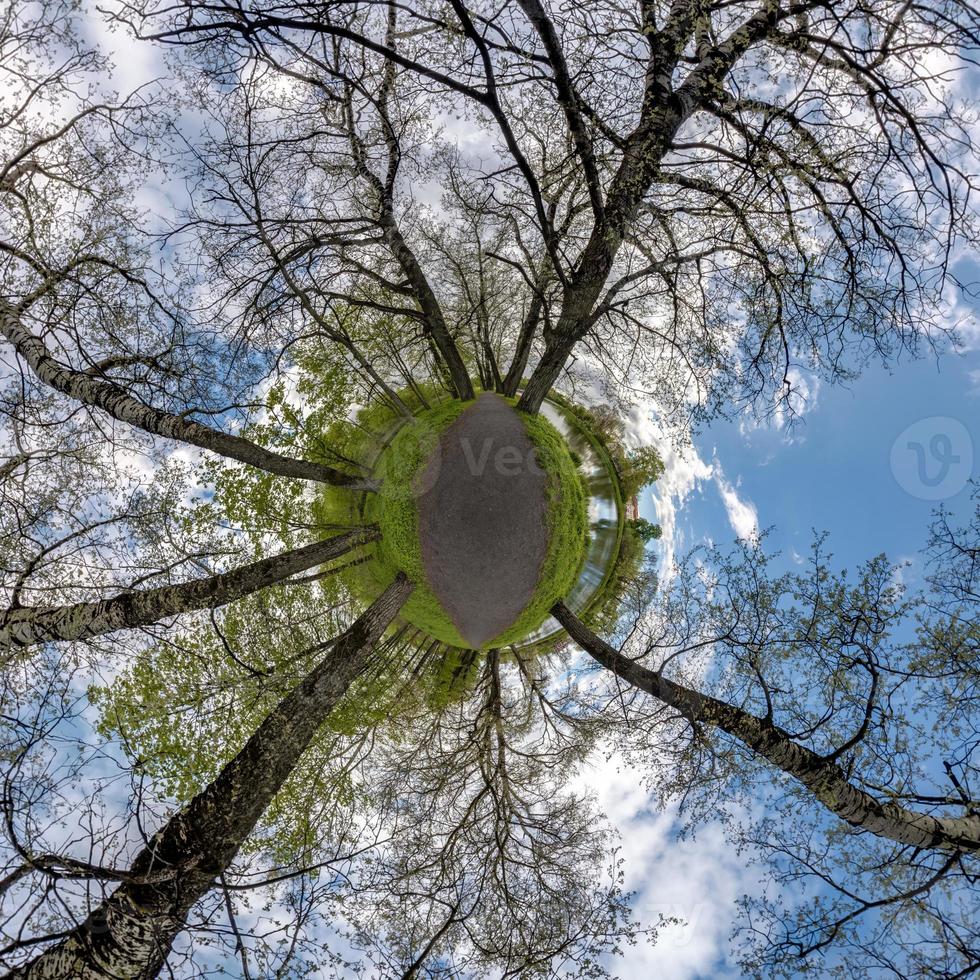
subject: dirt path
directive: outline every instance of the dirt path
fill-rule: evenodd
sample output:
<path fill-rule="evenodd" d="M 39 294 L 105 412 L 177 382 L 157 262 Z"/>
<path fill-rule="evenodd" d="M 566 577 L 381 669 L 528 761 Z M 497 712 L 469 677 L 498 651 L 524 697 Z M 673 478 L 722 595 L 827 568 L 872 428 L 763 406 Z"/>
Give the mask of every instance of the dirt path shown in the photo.
<path fill-rule="evenodd" d="M 442 435 L 439 452 L 431 457 L 419 485 L 431 488 L 419 498 L 419 527 L 422 555 L 429 584 L 464 638 L 474 648 L 482 646 L 513 623 L 526 606 L 536 587 L 547 545 L 545 478 L 520 418 L 507 402 L 495 394 L 483 393 Z"/>

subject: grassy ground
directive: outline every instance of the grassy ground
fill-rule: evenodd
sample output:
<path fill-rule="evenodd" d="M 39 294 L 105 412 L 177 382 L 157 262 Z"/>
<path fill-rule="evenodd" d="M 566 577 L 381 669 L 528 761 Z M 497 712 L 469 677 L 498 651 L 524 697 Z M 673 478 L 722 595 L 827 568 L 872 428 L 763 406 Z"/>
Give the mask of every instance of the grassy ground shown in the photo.
<path fill-rule="evenodd" d="M 337 528 L 375 523 L 384 528 L 383 540 L 364 549 L 363 554 L 369 559 L 340 573 L 351 592 L 367 605 L 389 584 L 400 569 L 415 583 L 415 589 L 403 608 L 402 617 L 438 639 L 456 646 L 467 646 L 427 585 L 421 558 L 417 511 L 411 485 L 442 431 L 470 404 L 452 400 L 427 409 L 413 405 L 418 414 L 405 422 L 383 406 L 373 405 L 359 413 L 357 423 L 334 437 L 343 439 L 346 452 L 352 457 L 376 464 L 375 474 L 383 480 L 381 492 L 363 494 L 325 485 L 314 504 L 314 517 L 326 536 L 335 533 Z M 338 560 L 338 567 L 346 564 L 345 558 Z"/>
<path fill-rule="evenodd" d="M 418 509 L 413 487 L 441 433 L 471 404 L 453 400 L 419 412 L 415 418 L 401 425 L 377 458 L 376 475 L 383 481 L 380 493 L 360 495 L 335 487 L 324 487 L 315 505 L 315 518 L 324 529 L 361 524 L 378 524 L 383 530 L 383 539 L 366 551 L 371 559 L 341 572 L 353 593 L 367 603 L 391 582 L 398 569 L 404 571 L 416 585 L 401 614 L 406 620 L 445 643 L 465 648 L 466 644 L 427 583 L 418 532 Z M 588 531 L 587 494 L 583 481 L 560 433 L 544 417 L 521 415 L 541 466 L 546 472 L 548 545 L 536 591 L 519 619 L 487 646 L 503 646 L 520 641 L 544 621 L 552 604 L 568 593 L 580 573 L 584 561 Z M 354 458 L 368 459 L 376 456 L 382 442 L 366 434 L 370 430 L 382 433 L 396 421 L 392 416 L 371 408 L 362 414 L 357 435 L 345 447 Z"/>
<path fill-rule="evenodd" d="M 540 626 L 554 602 L 566 595 L 578 578 L 585 558 L 588 529 L 588 501 L 583 481 L 562 436 L 547 419 L 539 415 L 520 415 L 532 442 L 540 465 L 546 472 L 548 545 L 537 586 L 531 600 L 517 621 L 491 642 L 490 646 L 503 646 L 518 642 Z"/>
<path fill-rule="evenodd" d="M 419 538 L 417 501 L 414 490 L 415 484 L 441 434 L 471 403 L 452 401 L 425 411 L 399 430 L 379 460 L 376 476 L 382 480 L 382 491 L 365 496 L 364 523 L 376 523 L 383 529 L 383 537 L 374 548 L 374 560 L 362 566 L 362 577 L 378 591 L 390 583 L 397 571 L 402 570 L 415 584 L 415 589 L 403 608 L 402 616 L 437 639 L 461 647 L 467 645 L 429 587 L 425 575 Z"/>

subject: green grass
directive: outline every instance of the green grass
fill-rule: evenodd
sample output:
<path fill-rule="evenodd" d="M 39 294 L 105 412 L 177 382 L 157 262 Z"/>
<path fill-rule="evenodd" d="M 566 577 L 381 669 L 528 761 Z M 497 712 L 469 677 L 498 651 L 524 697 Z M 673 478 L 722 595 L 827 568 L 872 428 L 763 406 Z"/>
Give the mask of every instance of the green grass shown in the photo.
<path fill-rule="evenodd" d="M 587 496 L 583 481 L 563 438 L 554 426 L 542 416 L 519 413 L 535 449 L 539 464 L 546 472 L 548 544 L 538 583 L 530 601 L 516 621 L 488 645 L 503 646 L 519 642 L 542 624 L 555 601 L 566 596 L 577 580 L 585 559 L 588 530 L 588 513 Z"/>
<path fill-rule="evenodd" d="M 427 582 L 419 538 L 416 482 L 441 434 L 471 404 L 453 400 L 419 412 L 415 418 L 402 424 L 381 450 L 397 419 L 371 408 L 361 414 L 359 421 L 364 428 L 385 434 L 374 440 L 360 428 L 357 458 L 375 461 L 375 475 L 383 482 L 379 493 L 360 495 L 336 487 L 324 487 L 314 507 L 317 520 L 324 528 L 376 523 L 382 530 L 382 538 L 367 551 L 371 559 L 341 573 L 350 591 L 367 604 L 402 570 L 416 584 L 400 615 L 436 639 L 460 648 L 468 647 Z M 562 436 L 544 417 L 520 414 L 541 466 L 546 472 L 548 546 L 535 592 L 517 620 L 487 646 L 504 646 L 521 641 L 544 621 L 553 602 L 567 595 L 579 576 L 585 557 L 588 531 L 587 494 L 583 481 Z M 349 440 L 351 454 L 356 450 Z"/>
<path fill-rule="evenodd" d="M 373 548 L 373 559 L 353 571 L 357 573 L 353 588 L 370 600 L 391 582 L 398 571 L 403 571 L 416 586 L 402 610 L 402 617 L 439 640 L 460 647 L 468 646 L 428 585 L 423 564 L 418 526 L 417 480 L 441 434 L 471 403 L 452 401 L 424 411 L 400 428 L 379 458 L 375 474 L 382 482 L 381 491 L 364 496 L 363 522 L 367 524 L 378 524 L 382 531 L 382 538 Z"/>
<path fill-rule="evenodd" d="M 359 410 L 355 421 L 337 420 L 315 439 L 324 445 L 336 447 L 347 457 L 372 468 L 387 441 L 403 422 L 400 416 L 384 404 L 375 403 Z M 361 494 L 338 486 L 323 485 L 313 505 L 314 518 L 326 536 L 331 536 L 338 529 L 364 524 L 360 510 Z M 325 454 L 321 461 L 336 462 Z M 314 452 L 310 458 L 318 458 Z"/>

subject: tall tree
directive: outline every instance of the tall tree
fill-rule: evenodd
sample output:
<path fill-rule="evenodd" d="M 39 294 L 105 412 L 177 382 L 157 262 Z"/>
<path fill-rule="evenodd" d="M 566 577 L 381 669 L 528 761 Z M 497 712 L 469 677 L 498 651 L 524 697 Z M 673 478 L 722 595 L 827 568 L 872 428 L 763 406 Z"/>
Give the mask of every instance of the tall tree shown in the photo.
<path fill-rule="evenodd" d="M 13 347 L 2 403 L 11 453 L 0 471 L 5 499 L 20 498 L 2 517 L 8 609 L 4 611 L 4 644 L 21 645 L 49 639 L 78 639 L 121 627 L 144 625 L 181 611 L 212 607 L 314 566 L 371 535 L 311 545 L 223 575 L 211 573 L 237 545 L 230 530 L 191 535 L 186 528 L 188 468 L 158 455 L 160 446 L 144 434 L 207 450 L 272 475 L 357 490 L 375 490 L 377 485 L 358 461 L 346 460 L 342 470 L 325 451 L 316 459 L 298 459 L 276 450 L 287 439 L 256 435 L 254 386 L 257 380 L 248 356 L 237 357 L 230 336 L 216 336 L 213 323 L 189 299 L 178 269 L 156 270 L 132 198 L 139 169 L 159 172 L 152 148 L 167 120 L 154 107 L 152 92 L 121 99 L 101 95 L 107 61 L 79 41 L 72 4 L 50 4 L 42 10 L 15 2 L 0 26 L 4 85 L 14 101 L 0 116 L 0 336 Z M 175 587 L 173 572 L 186 564 L 205 570 L 205 577 Z"/>
<path fill-rule="evenodd" d="M 328 465 L 284 457 L 237 435 L 232 435 L 179 415 L 155 409 L 129 393 L 124 387 L 61 364 L 50 355 L 43 342 L 23 324 L 22 315 L 38 297 L 27 297 L 16 309 L 5 303 L 0 304 L 0 334 L 13 345 L 18 354 L 42 382 L 73 399 L 103 410 L 114 418 L 152 434 L 180 441 L 282 476 L 322 482 L 353 489 L 377 490 L 375 482 L 368 478 L 343 472 Z M 67 272 L 55 271 L 44 285 L 49 288 L 55 285 Z"/>
<path fill-rule="evenodd" d="M 806 787 L 820 803 L 851 826 L 914 847 L 969 853 L 980 851 L 980 816 L 972 813 L 947 817 L 918 812 L 886 798 L 882 799 L 851 783 L 845 770 L 835 760 L 852 746 L 837 747 L 830 753 L 818 753 L 801 744 L 787 731 L 771 720 L 678 683 L 625 657 L 589 630 L 563 603 L 557 603 L 551 611 L 572 638 L 604 667 L 626 682 L 671 706 L 694 727 L 712 726 L 743 743 L 747 748 Z"/>
<path fill-rule="evenodd" d="M 397 818 L 397 831 L 374 859 L 375 881 L 350 903 L 350 915 L 376 974 L 424 978 L 448 970 L 465 977 L 519 976 L 536 970 L 544 976 L 608 976 L 606 964 L 622 943 L 636 941 L 643 931 L 630 914 L 617 860 L 614 833 L 597 812 L 588 794 L 569 787 L 568 773 L 578 770 L 600 732 L 592 717 L 576 717 L 574 690 L 549 678 L 547 666 L 516 651 L 507 663 L 501 651 L 491 649 L 448 684 L 449 703 L 436 711 L 430 703 L 400 718 L 397 728 L 377 732 L 381 748 L 366 761 L 365 777 L 370 788 L 366 804 Z"/>
<path fill-rule="evenodd" d="M 926 976 L 952 976 L 977 968 L 973 914 L 980 831 L 976 793 L 976 599 L 969 586 L 977 548 L 978 511 L 971 523 L 958 527 L 941 511 L 930 534 L 931 588 L 907 595 L 890 564 L 881 557 L 867 563 L 853 579 L 832 570 L 819 538 L 808 574 L 774 574 L 762 543 L 742 544 L 732 553 L 695 553 L 659 597 L 637 588 L 623 632 L 622 650 L 599 638 L 560 602 L 552 611 L 575 642 L 602 666 L 617 717 L 627 713 L 621 744 L 637 765 L 658 773 L 661 801 L 680 800 L 692 823 L 727 813 L 736 842 L 766 858 L 778 880 L 805 885 L 797 908 L 790 897 L 747 899 L 743 946 L 746 968 L 793 977 L 831 950 L 846 952 L 851 969 L 912 969 Z M 762 810 L 759 818 L 731 815 L 751 800 Z"/>
<path fill-rule="evenodd" d="M 316 731 L 366 665 L 370 653 L 411 592 L 412 584 L 401 574 L 345 633 L 331 644 L 330 653 L 266 719 L 215 780 L 157 831 L 121 878 L 119 886 L 86 920 L 35 958 L 11 972 L 15 977 L 154 978 L 163 967 L 175 936 L 184 928 L 188 910 L 208 891 L 233 860 L 239 849 L 302 755 Z"/>
<path fill-rule="evenodd" d="M 206 608 L 213 609 L 274 584 L 288 583 L 291 578 L 314 567 L 326 564 L 379 537 L 378 529 L 364 528 L 318 542 L 228 571 L 180 584 L 125 592 L 107 599 L 60 606 L 31 607 L 15 606 L 0 614 L 0 646 L 17 647 L 53 640 L 71 640 L 84 639 L 121 629 L 129 629 L 154 623 L 166 617 Z"/>
<path fill-rule="evenodd" d="M 241 63 L 231 83 L 228 65 L 202 54 L 194 67 L 207 78 L 216 78 L 217 89 L 195 88 L 194 109 L 210 119 L 209 133 L 186 154 L 199 188 L 188 215 L 179 230 L 183 242 L 189 235 L 215 264 L 221 287 L 245 306 L 244 324 L 254 339 L 281 332 L 275 341 L 291 345 L 297 337 L 322 336 L 345 346 L 361 371 L 381 386 L 388 384 L 374 367 L 371 349 L 337 327 L 337 306 L 399 318 L 399 347 L 410 341 L 428 352 L 431 372 L 445 381 L 448 391 L 462 399 L 473 398 L 473 389 L 458 341 L 461 325 L 450 322 L 434 282 L 424 238 L 419 235 L 420 218 L 408 198 L 412 180 L 424 166 L 425 141 L 431 128 L 411 78 L 395 78 L 388 65 L 367 63 L 358 52 L 327 42 L 318 46 L 313 61 L 301 67 L 269 56 Z M 277 76 L 290 81 L 284 86 L 269 85 Z"/>
<path fill-rule="evenodd" d="M 885 359 L 935 340 L 943 332 L 940 297 L 952 278 L 950 256 L 971 235 L 969 113 L 946 70 L 968 65 L 980 23 L 969 3 L 786 3 L 781 0 L 612 4 L 601 32 L 585 9 L 557 11 L 535 0 L 504 8 L 453 1 L 437 14 L 391 5 L 173 5 L 140 0 L 126 4 L 124 17 L 146 36 L 210 53 L 217 62 L 268 60 L 301 79 L 323 68 L 323 50 L 343 51 L 350 64 L 374 65 L 378 112 L 390 86 L 417 84 L 418 99 L 475 120 L 493 149 L 491 162 L 469 164 L 522 230 L 522 240 L 543 253 L 561 297 L 519 407 L 536 412 L 578 345 L 588 343 L 611 368 L 628 353 L 650 365 L 678 363 L 681 388 L 704 410 L 749 404 L 764 412 L 794 406 L 793 369 L 802 366 L 839 379 L 869 353 Z"/>

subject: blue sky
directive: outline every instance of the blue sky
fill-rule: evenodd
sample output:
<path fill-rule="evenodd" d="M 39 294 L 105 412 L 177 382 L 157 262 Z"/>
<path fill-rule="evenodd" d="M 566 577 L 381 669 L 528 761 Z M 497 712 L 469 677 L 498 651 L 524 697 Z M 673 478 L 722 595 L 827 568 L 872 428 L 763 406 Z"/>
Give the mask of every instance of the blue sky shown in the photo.
<path fill-rule="evenodd" d="M 885 550 L 891 558 L 914 558 L 924 542 L 929 515 L 938 501 L 921 500 L 905 491 L 892 474 L 890 455 L 894 442 L 909 424 L 939 416 L 955 419 L 966 429 L 973 449 L 972 475 L 980 476 L 980 330 L 970 330 L 965 352 L 904 362 L 889 371 L 872 367 L 847 387 L 830 386 L 805 378 L 812 392 L 804 419 L 791 433 L 776 427 L 750 429 L 736 422 L 714 424 L 694 439 L 697 458 L 678 461 L 680 483 L 700 472 L 693 489 L 675 501 L 678 534 L 672 542 L 678 554 L 706 539 L 725 545 L 735 537 L 729 508 L 743 506 L 742 521 L 754 510 L 760 527 L 774 527 L 771 541 L 790 554 L 806 554 L 811 528 L 832 531 L 831 547 L 840 562 L 851 566 Z M 159 48 L 148 47 L 135 59 L 126 49 L 126 38 L 96 15 L 86 19 L 86 33 L 114 58 L 113 85 L 126 92 L 165 73 Z M 165 188 L 152 182 L 145 187 L 140 204 L 149 209 L 170 209 Z M 956 270 L 965 280 L 980 279 L 980 268 L 961 258 Z M 649 492 L 641 499 L 641 513 L 652 520 L 662 520 Z M 967 490 L 942 501 L 961 513 L 969 506 Z M 914 583 L 914 566 L 905 580 Z M 639 434 L 639 442 L 651 441 L 647 435 Z M 977 312 L 960 306 L 959 313 Z"/>
<path fill-rule="evenodd" d="M 712 469 L 712 478 L 701 480 L 677 509 L 678 552 L 707 539 L 723 545 L 732 541 L 739 521 L 726 507 L 723 490 L 729 488 L 746 512 L 755 511 L 760 528 L 773 527 L 771 540 L 788 558 L 806 553 L 813 529 L 831 531 L 830 546 L 840 564 L 851 566 L 884 551 L 894 560 L 913 560 L 905 580 L 913 585 L 918 574 L 915 560 L 925 541 L 931 512 L 940 502 L 963 517 L 970 507 L 967 468 L 975 479 L 980 472 L 980 348 L 901 363 L 889 370 L 874 366 L 846 387 L 810 382 L 811 396 L 806 414 L 792 430 L 774 425 L 753 428 L 742 422 L 716 423 L 694 438 L 699 458 Z M 949 476 L 934 489 L 917 481 L 918 458 L 908 442 L 923 444 L 926 481 L 937 481 L 947 460 Z M 651 496 L 642 501 L 643 512 L 653 520 L 658 516 Z"/>
<path fill-rule="evenodd" d="M 782 550 L 784 568 L 805 557 L 815 529 L 829 531 L 835 566 L 852 568 L 879 553 L 910 564 L 901 577 L 912 589 L 922 584 L 921 552 L 932 512 L 941 503 L 963 521 L 973 509 L 967 478 L 980 479 L 980 337 L 968 329 L 960 352 L 903 361 L 888 370 L 872 366 L 848 386 L 832 386 L 804 378 L 811 392 L 804 418 L 791 431 L 777 423 L 756 428 L 742 420 L 714 424 L 695 437 L 693 451 L 671 459 L 663 481 L 641 499 L 641 513 L 652 520 L 664 520 L 666 535 L 659 548 L 662 561 L 672 549 L 678 556 L 704 541 L 726 546 L 749 527 L 771 528 L 770 546 Z M 665 930 L 655 948 L 630 950 L 614 970 L 624 980 L 639 980 L 653 974 L 667 980 L 739 976 L 727 938 L 736 917 L 734 903 L 739 894 L 759 888 L 760 871 L 735 858 L 719 827 L 709 824 L 692 840 L 675 841 L 672 814 L 651 812 L 634 774 L 622 767 L 596 773 L 600 797 L 623 836 L 628 886 L 638 891 L 635 907 L 643 918 L 658 910 L 682 916 L 689 925 Z M 637 441 L 651 441 L 652 426 L 638 413 L 630 430 Z"/>
<path fill-rule="evenodd" d="M 915 487 L 916 457 L 908 442 L 923 446 L 927 478 L 937 473 L 947 449 L 962 461 L 972 453 L 971 475 L 980 478 L 980 335 L 961 354 L 903 362 L 888 371 L 874 366 L 845 388 L 805 379 L 811 393 L 804 419 L 792 430 L 773 425 L 757 429 L 739 421 L 715 424 L 696 436 L 692 453 L 669 460 L 670 468 L 658 490 L 664 499 L 659 509 L 648 491 L 640 502 L 643 516 L 665 523 L 664 504 L 672 511 L 672 525 L 660 551 L 681 553 L 706 540 L 725 545 L 748 526 L 773 527 L 771 543 L 783 550 L 786 564 L 807 553 L 812 529 L 827 530 L 837 563 L 852 567 L 884 550 L 892 559 L 913 561 L 904 578 L 913 587 L 922 578 L 917 556 L 925 541 L 930 514 L 940 499 L 924 499 Z M 623 980 L 718 978 L 737 974 L 729 955 L 728 934 L 734 919 L 736 897 L 757 887 L 759 869 L 746 869 L 716 824 L 705 826 L 696 839 L 676 840 L 672 813 L 656 813 L 636 773 L 602 758 L 587 780 L 621 832 L 629 886 L 637 889 L 636 912 L 649 923 L 660 913 L 682 916 L 690 925 L 664 930 L 656 948 L 635 947 L 612 969 Z M 109 32 L 97 17 L 90 22 L 91 36 L 117 55 L 114 85 L 125 92 L 163 73 L 159 50 L 147 48 L 134 58 L 123 35 Z M 962 471 L 955 470 L 944 503 L 962 518 L 971 506 Z M 139 202 L 149 210 L 168 210 L 167 188 L 149 181 Z M 651 442 L 649 418 L 639 418 L 636 432 L 639 442 Z M 465 135 L 479 141 L 480 133 L 470 127 Z"/>

